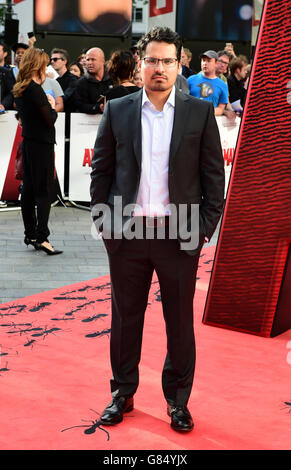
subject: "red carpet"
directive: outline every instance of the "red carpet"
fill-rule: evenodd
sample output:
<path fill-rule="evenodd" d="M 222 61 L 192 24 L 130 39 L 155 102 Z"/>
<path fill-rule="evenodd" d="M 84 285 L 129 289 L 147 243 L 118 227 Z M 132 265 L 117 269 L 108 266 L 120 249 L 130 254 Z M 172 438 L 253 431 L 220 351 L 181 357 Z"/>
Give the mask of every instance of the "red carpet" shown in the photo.
<path fill-rule="evenodd" d="M 146 317 L 139 388 L 135 398 L 135 409 L 115 428 L 101 428 L 98 423 L 99 415 L 110 400 L 109 382 L 111 374 L 109 360 L 110 310 L 110 285 L 108 276 L 21 299 L 16 303 L 0 304 L 0 449 L 86 449 L 90 450 L 139 449 L 177 450 L 190 449 L 290 449 L 291 405 L 291 331 L 271 339 L 203 325 L 201 321 L 210 273 L 214 248 L 205 248 L 201 255 L 195 302 L 195 322 L 197 346 L 197 363 L 194 386 L 189 404 L 195 423 L 194 431 L 186 435 L 177 433 L 170 428 L 161 387 L 161 372 L 165 355 L 165 331 L 157 282 L 154 278 Z"/>

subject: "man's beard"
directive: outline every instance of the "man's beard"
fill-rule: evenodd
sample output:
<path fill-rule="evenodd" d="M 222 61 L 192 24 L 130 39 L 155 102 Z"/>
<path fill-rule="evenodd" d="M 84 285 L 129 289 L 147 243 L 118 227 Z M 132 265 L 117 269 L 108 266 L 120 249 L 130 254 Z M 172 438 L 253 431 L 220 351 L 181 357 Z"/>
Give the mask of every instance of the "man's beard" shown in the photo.
<path fill-rule="evenodd" d="M 154 74 L 152 77 L 152 79 L 156 77 L 162 77 L 166 79 L 159 82 L 155 81 L 152 81 L 149 87 L 150 90 L 155 91 L 165 91 L 169 88 L 168 81 L 167 77 L 165 75 L 161 74 Z"/>

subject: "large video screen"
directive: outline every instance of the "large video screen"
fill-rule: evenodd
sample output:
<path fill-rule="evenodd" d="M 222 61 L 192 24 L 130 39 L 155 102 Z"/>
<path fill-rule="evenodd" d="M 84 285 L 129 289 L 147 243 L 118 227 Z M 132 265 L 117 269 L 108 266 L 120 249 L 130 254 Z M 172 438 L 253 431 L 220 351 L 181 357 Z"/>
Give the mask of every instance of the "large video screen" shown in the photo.
<path fill-rule="evenodd" d="M 68 33 L 89 33 L 98 35 L 125 35 L 130 30 L 132 17 L 132 0 L 35 0 L 35 5 L 34 9 L 35 17 L 35 30 L 38 32 L 42 31 Z"/>
<path fill-rule="evenodd" d="M 222 41 L 233 40 L 250 41 L 251 39 L 253 0 L 178 0 L 177 11 L 177 30 L 181 36 L 188 39 L 203 40 L 224 40 Z"/>

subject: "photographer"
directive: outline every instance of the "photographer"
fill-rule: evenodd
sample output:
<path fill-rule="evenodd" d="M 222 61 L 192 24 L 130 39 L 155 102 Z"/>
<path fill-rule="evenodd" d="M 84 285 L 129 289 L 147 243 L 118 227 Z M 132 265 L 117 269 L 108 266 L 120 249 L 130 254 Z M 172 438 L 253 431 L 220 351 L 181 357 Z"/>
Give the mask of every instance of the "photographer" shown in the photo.
<path fill-rule="evenodd" d="M 89 114 L 95 114 L 102 113 L 103 105 L 103 97 L 113 86 L 113 81 L 109 76 L 105 68 L 105 59 L 103 50 L 95 47 L 87 51 L 86 57 L 87 59 L 87 72 L 78 81 L 76 88 L 76 104 L 78 112 Z"/>

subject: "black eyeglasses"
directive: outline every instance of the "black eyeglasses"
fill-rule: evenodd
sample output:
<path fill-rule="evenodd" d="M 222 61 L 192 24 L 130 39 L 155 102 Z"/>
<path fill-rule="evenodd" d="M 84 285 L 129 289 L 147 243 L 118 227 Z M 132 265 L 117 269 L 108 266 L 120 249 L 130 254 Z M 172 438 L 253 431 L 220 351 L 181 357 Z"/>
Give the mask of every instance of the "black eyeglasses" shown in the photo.
<path fill-rule="evenodd" d="M 62 58 L 54 58 L 56 57 L 50 59 L 51 63 L 52 61 L 55 62 L 59 60 L 65 60 Z"/>
<path fill-rule="evenodd" d="M 162 59 L 150 57 L 146 57 L 142 59 L 144 62 L 145 66 L 151 67 L 155 67 L 158 66 L 159 62 L 161 62 L 165 68 L 169 68 L 174 67 L 176 63 L 179 60 L 176 58 L 164 58 Z"/>
<path fill-rule="evenodd" d="M 229 64 L 229 62 L 224 61 L 220 59 L 218 59 L 218 62 L 222 63 L 224 65 L 228 66 Z"/>

